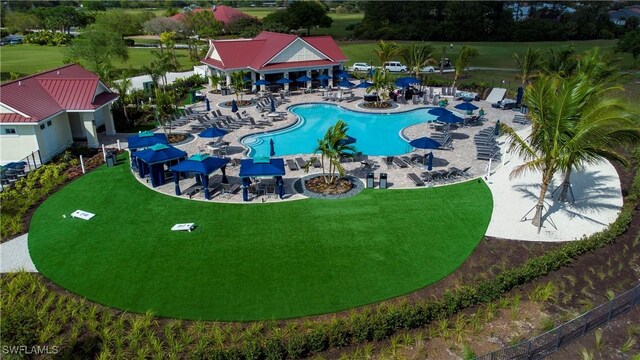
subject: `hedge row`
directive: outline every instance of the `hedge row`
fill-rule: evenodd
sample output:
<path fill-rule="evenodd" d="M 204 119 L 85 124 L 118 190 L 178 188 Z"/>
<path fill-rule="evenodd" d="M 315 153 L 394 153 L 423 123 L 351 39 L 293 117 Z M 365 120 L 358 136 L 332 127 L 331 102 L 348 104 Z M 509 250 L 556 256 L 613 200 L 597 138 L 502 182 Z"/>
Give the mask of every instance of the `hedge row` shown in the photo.
<path fill-rule="evenodd" d="M 226 349 L 217 349 L 205 355 L 209 358 L 220 359 L 263 359 L 300 358 L 315 353 L 356 344 L 386 339 L 399 330 L 423 327 L 435 320 L 448 317 L 466 308 L 496 300 L 517 286 L 527 283 L 569 264 L 585 253 L 592 252 L 613 242 L 628 229 L 640 194 L 640 171 L 638 171 L 626 202 L 617 220 L 606 229 L 581 240 L 568 243 L 557 249 L 532 259 L 520 266 L 505 270 L 495 277 L 472 286 L 464 286 L 452 291 L 448 291 L 439 299 L 427 299 L 414 303 L 393 304 L 380 306 L 375 312 L 368 308 L 360 313 L 354 313 L 348 318 L 335 318 L 330 322 L 318 323 L 310 326 L 304 331 L 292 332 L 285 337 L 273 336 L 255 341 L 246 341 L 241 347 Z M 640 152 L 636 151 L 634 155 L 637 161 Z"/>

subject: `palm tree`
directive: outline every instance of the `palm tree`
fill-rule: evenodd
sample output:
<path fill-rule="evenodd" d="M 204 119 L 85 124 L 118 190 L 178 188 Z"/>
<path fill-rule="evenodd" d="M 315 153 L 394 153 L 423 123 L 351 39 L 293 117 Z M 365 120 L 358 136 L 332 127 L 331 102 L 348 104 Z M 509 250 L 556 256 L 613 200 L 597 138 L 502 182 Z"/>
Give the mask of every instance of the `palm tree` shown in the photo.
<path fill-rule="evenodd" d="M 569 143 L 571 135 L 571 128 L 576 120 L 590 89 L 585 82 L 581 82 L 578 78 L 563 78 L 556 76 L 543 75 L 535 83 L 528 86 L 524 94 L 524 98 L 529 106 L 532 125 L 530 135 L 524 140 L 511 128 L 503 124 L 502 129 L 510 140 L 509 150 L 523 158 L 525 163 L 515 168 L 511 175 L 513 177 L 518 176 L 528 171 L 541 171 L 541 188 L 532 222 L 540 231 L 543 221 L 544 202 L 546 193 L 555 173 L 562 168 L 564 146 Z"/>
<path fill-rule="evenodd" d="M 417 78 L 421 68 L 427 64 L 435 64 L 436 62 L 433 58 L 433 47 L 427 44 L 412 44 L 400 47 L 399 53 L 403 60 L 406 64 L 408 68 L 410 73 L 413 72 Z"/>
<path fill-rule="evenodd" d="M 323 175 L 324 179 L 327 184 L 333 184 L 335 180 L 344 177 L 345 171 L 340 162 L 340 158 L 353 156 L 356 151 L 355 147 L 347 142 L 347 136 L 348 126 L 343 120 L 338 120 L 337 123 L 330 127 L 325 134 L 324 138 L 318 140 L 318 144 L 314 152 L 321 154 L 321 162 L 323 170 Z M 328 171 L 325 170 L 325 159 L 328 166 Z M 337 170 L 339 177 L 334 176 Z M 308 164 L 305 170 L 308 171 L 309 167 Z M 310 162 L 316 161 L 313 157 Z"/>
<path fill-rule="evenodd" d="M 161 53 L 156 51 L 152 51 L 152 54 L 156 57 L 156 61 L 154 61 L 150 64 L 160 73 L 163 80 L 163 84 L 165 87 L 168 83 L 166 75 L 167 72 L 176 70 L 175 64 L 172 60 L 170 53 Z"/>
<path fill-rule="evenodd" d="M 233 87 L 234 87 L 236 98 L 238 102 L 242 100 L 242 96 L 244 92 L 245 78 L 244 80 L 245 75 L 244 71 L 236 71 L 238 72 L 233 72 L 231 75 L 231 82 Z"/>
<path fill-rule="evenodd" d="M 515 77 L 522 80 L 521 86 L 524 88 L 533 78 L 537 76 L 536 72 L 539 70 L 542 63 L 542 55 L 540 49 L 533 50 L 529 46 L 527 50 L 522 58 L 516 53 L 513 54 L 513 57 L 519 69 L 519 74 Z"/>
<path fill-rule="evenodd" d="M 128 93 L 131 87 L 131 79 L 125 76 L 124 78 L 119 81 L 112 84 L 116 91 L 119 95 L 120 101 L 122 103 L 124 115 L 127 122 L 132 128 L 134 124 L 131 124 L 130 119 L 128 115 L 127 106 L 129 102 L 130 97 L 129 97 Z"/>
<path fill-rule="evenodd" d="M 175 99 L 176 97 L 174 91 L 161 91 L 156 88 L 155 91 L 155 97 L 154 102 L 155 108 L 156 120 L 163 126 L 163 130 L 167 135 L 167 129 L 169 129 L 169 135 L 171 132 L 171 125 L 175 111 Z"/>
<path fill-rule="evenodd" d="M 375 48 L 374 51 L 380 62 L 381 66 L 384 66 L 384 63 L 390 61 L 392 57 L 398 55 L 398 45 L 395 43 L 386 43 L 381 39 L 376 50 Z"/>
<path fill-rule="evenodd" d="M 376 100 L 375 105 L 376 108 L 382 107 L 382 103 L 386 102 L 387 95 L 387 91 L 393 88 L 393 82 L 386 71 L 375 71 L 372 76 L 371 80 L 372 84 L 370 87 L 366 88 L 366 92 L 369 93 L 375 91 L 378 97 L 378 100 Z"/>
<path fill-rule="evenodd" d="M 548 55 L 544 62 L 543 67 L 546 73 L 554 73 L 558 74 L 562 76 L 570 76 L 573 72 L 576 66 L 577 62 L 575 51 L 573 46 L 568 46 L 560 49 L 556 52 L 553 48 L 549 49 Z"/>
<path fill-rule="evenodd" d="M 208 76 L 208 79 L 213 91 L 215 91 L 217 87 L 220 83 L 222 80 L 222 79 L 219 75 L 215 74 L 212 73 L 212 74 Z"/>
<path fill-rule="evenodd" d="M 155 95 L 155 90 L 159 88 L 159 82 L 162 75 L 157 67 L 153 66 L 154 65 L 153 63 L 149 65 L 145 65 L 141 67 L 142 72 L 148 74 L 151 78 L 154 90 L 151 92 L 150 96 Z"/>
<path fill-rule="evenodd" d="M 452 86 L 456 86 L 455 85 L 460 74 L 467 69 L 473 59 L 479 55 L 478 50 L 465 45 L 461 49 L 454 63 L 455 70 L 454 79 Z"/>

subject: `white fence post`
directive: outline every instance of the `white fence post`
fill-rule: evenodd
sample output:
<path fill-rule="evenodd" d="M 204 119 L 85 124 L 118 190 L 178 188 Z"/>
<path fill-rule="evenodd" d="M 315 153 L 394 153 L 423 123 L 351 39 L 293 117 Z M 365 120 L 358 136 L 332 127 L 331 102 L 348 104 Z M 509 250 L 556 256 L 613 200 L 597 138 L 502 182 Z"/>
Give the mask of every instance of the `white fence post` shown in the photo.
<path fill-rule="evenodd" d="M 121 150 L 121 144 L 119 139 L 117 139 L 117 146 L 118 150 Z"/>
<path fill-rule="evenodd" d="M 80 155 L 80 163 L 83 175 L 84 174 L 86 173 L 86 172 L 84 164 L 83 157 L 84 156 Z"/>
<path fill-rule="evenodd" d="M 102 145 L 103 159 L 106 164 L 106 151 L 105 146 L 103 143 Z"/>

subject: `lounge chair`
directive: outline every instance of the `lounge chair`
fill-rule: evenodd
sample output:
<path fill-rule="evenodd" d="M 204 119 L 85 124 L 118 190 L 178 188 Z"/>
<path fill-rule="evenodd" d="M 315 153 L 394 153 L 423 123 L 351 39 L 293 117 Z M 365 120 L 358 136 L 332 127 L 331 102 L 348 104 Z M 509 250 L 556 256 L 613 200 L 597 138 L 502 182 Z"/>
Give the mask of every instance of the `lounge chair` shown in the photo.
<path fill-rule="evenodd" d="M 303 158 L 299 157 L 298 157 L 294 159 L 300 169 L 304 169 L 306 166 L 306 162 Z"/>
<path fill-rule="evenodd" d="M 322 168 L 322 164 L 320 162 L 317 158 L 312 158 L 312 163 L 314 168 Z"/>
<path fill-rule="evenodd" d="M 420 187 L 421 186 L 425 186 L 425 184 L 423 180 L 414 173 L 410 173 L 406 176 L 411 180 L 412 180 L 415 185 L 416 186 Z"/>
<path fill-rule="evenodd" d="M 182 192 L 185 195 L 189 196 L 190 199 L 196 194 L 200 192 L 203 188 L 203 187 L 201 184 L 197 183 L 195 184 L 194 184 L 189 187 Z"/>
<path fill-rule="evenodd" d="M 401 168 L 407 168 L 409 165 L 405 162 L 401 160 L 401 159 L 397 157 L 393 157 L 393 163 L 397 166 Z"/>
<path fill-rule="evenodd" d="M 392 156 L 387 156 L 385 159 L 385 164 L 386 164 L 388 168 L 392 168 L 394 165 L 394 160 L 393 162 L 394 157 Z"/>
<path fill-rule="evenodd" d="M 240 185 L 238 184 L 222 184 L 221 196 L 222 195 L 229 195 L 229 196 L 233 195 L 239 191 L 240 187 Z"/>
<path fill-rule="evenodd" d="M 292 159 L 287 159 L 286 162 L 288 167 L 290 171 L 297 171 L 299 169 L 295 161 L 291 160 Z"/>

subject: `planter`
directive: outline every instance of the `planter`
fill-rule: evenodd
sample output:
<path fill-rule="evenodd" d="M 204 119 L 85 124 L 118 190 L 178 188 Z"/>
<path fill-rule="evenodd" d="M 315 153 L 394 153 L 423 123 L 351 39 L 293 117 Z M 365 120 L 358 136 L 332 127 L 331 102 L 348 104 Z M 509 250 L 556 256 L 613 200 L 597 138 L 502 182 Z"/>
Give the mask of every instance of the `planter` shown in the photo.
<path fill-rule="evenodd" d="M 299 181 L 301 181 L 302 193 L 305 196 L 310 198 L 327 199 L 338 199 L 347 198 L 355 195 L 359 193 L 364 188 L 364 184 L 359 178 L 348 175 L 341 179 L 348 182 L 352 185 L 351 189 L 343 193 L 337 194 L 327 194 L 316 192 L 307 188 L 307 181 L 313 181 L 314 179 L 323 178 L 323 174 L 313 174 L 302 177 Z"/>

